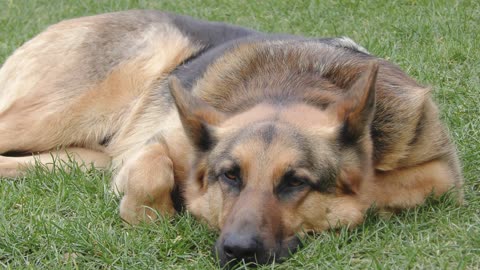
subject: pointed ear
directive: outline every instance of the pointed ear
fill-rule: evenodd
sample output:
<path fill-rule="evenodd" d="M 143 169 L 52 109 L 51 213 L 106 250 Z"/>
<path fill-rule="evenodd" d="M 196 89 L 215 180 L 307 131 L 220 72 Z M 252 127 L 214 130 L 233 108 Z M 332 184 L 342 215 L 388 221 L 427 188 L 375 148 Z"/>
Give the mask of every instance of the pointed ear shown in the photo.
<path fill-rule="evenodd" d="M 342 139 L 349 142 L 355 142 L 362 137 L 369 128 L 374 116 L 375 106 L 375 86 L 378 70 L 378 62 L 371 62 L 367 68 L 353 84 L 348 91 L 346 96 L 340 103 L 337 108 L 337 112 L 339 117 L 344 120 L 344 122 L 341 133 Z"/>
<path fill-rule="evenodd" d="M 185 90 L 178 78 L 172 76 L 169 80 L 169 87 L 181 121 L 187 136 L 196 148 L 201 151 L 208 151 L 215 145 L 216 141 L 214 126 L 223 121 L 225 117 L 224 114 L 214 109 L 214 108 Z"/>

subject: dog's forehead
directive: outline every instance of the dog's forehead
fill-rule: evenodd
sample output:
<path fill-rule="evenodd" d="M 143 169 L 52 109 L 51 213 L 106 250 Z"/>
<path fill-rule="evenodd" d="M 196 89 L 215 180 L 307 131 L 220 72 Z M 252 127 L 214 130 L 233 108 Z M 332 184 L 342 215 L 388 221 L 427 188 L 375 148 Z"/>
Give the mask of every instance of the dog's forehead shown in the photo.
<path fill-rule="evenodd" d="M 338 124 L 336 120 L 328 117 L 328 113 L 312 108 L 306 105 L 294 104 L 285 108 L 279 108 L 274 105 L 264 104 L 252 109 L 252 113 L 247 113 L 235 118 L 243 124 L 237 127 L 232 120 L 222 127 L 230 130 L 224 133 L 215 151 L 216 161 L 229 158 L 236 161 L 243 170 L 259 170 L 268 171 L 280 174 L 289 168 L 302 167 L 314 169 L 319 166 L 318 162 L 327 158 L 333 156 L 332 145 L 338 132 Z"/>
<path fill-rule="evenodd" d="M 278 115 L 278 108 L 276 108 L 270 104 L 266 103 L 261 103 L 246 111 L 235 115 L 226 120 L 221 126 L 221 128 L 226 130 L 230 129 L 234 129 L 248 125 L 256 122 L 263 121 L 274 118 L 277 113 Z"/>
<path fill-rule="evenodd" d="M 288 152 L 292 159 L 301 154 L 301 149 L 305 148 L 309 143 L 303 134 L 293 126 L 273 118 L 269 119 L 261 119 L 244 126 L 240 128 L 236 128 L 223 135 L 217 147 L 216 152 L 221 152 L 223 156 L 231 156 L 231 158 L 248 160 L 249 159 L 258 160 L 265 157 L 265 155 L 276 155 L 278 160 L 282 152 Z"/>
<path fill-rule="evenodd" d="M 293 104 L 289 106 L 284 110 L 280 111 L 279 117 L 282 121 L 287 122 L 295 126 L 300 129 L 307 130 L 313 129 L 329 131 L 333 134 L 333 131 L 340 125 L 337 115 L 333 113 L 333 110 L 322 110 L 312 106 L 304 104 L 298 103 L 300 104 Z"/>
<path fill-rule="evenodd" d="M 246 111 L 238 114 L 226 120 L 221 126 L 223 130 L 233 130 L 237 128 L 244 128 L 258 122 L 267 121 L 275 121 L 287 123 L 301 130 L 314 130 L 318 132 L 322 130 L 333 135 L 335 130 L 341 124 L 337 115 L 333 113 L 335 110 L 324 110 L 308 105 L 300 103 L 283 104 L 267 103 L 261 103 Z"/>
<path fill-rule="evenodd" d="M 332 110 L 326 111 L 307 105 L 298 103 L 278 105 L 280 104 L 262 103 L 243 113 L 238 114 L 226 120 L 220 127 L 218 131 L 222 151 L 232 154 L 235 152 L 245 157 L 249 155 L 261 155 L 269 153 L 280 155 L 280 152 L 289 152 L 293 160 L 297 156 L 305 156 L 305 153 L 314 151 L 313 148 L 318 152 L 322 152 L 322 144 L 325 142 L 334 141 L 338 134 L 340 124 L 336 115 L 332 113 Z"/>
<path fill-rule="evenodd" d="M 309 142 L 302 132 L 293 126 L 286 123 L 273 119 L 252 123 L 243 129 L 238 131 L 234 139 L 236 142 L 232 148 L 232 152 L 240 154 L 254 152 L 258 154 L 265 153 L 265 154 L 274 153 L 279 154 L 283 151 L 289 151 L 293 157 L 294 155 L 302 151 L 300 150 L 310 143 Z"/>

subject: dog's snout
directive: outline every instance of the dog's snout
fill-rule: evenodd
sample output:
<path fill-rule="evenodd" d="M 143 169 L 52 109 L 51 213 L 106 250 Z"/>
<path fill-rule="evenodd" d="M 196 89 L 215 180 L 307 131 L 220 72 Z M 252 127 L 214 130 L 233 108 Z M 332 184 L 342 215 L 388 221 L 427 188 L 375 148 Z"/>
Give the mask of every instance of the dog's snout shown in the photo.
<path fill-rule="evenodd" d="M 254 234 L 244 233 L 246 234 L 235 233 L 231 233 L 223 237 L 223 241 L 220 241 L 217 246 L 217 252 L 223 255 L 223 259 L 224 263 L 229 262 L 237 262 L 241 261 L 250 262 L 257 262 L 259 258 L 264 256 L 263 245 L 258 236 Z"/>
<path fill-rule="evenodd" d="M 254 261 L 257 255 L 262 249 L 262 245 L 257 236 L 250 234 L 229 234 L 225 239 L 223 243 L 223 251 L 226 257 L 230 260 L 237 260 Z"/>

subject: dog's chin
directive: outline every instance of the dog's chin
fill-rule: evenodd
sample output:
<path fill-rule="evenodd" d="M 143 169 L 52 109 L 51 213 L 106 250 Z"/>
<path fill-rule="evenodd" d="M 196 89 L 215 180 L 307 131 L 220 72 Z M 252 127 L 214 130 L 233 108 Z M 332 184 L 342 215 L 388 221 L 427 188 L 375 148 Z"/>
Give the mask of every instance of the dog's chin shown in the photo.
<path fill-rule="evenodd" d="M 249 260 L 241 259 L 229 259 L 224 252 L 220 248 L 220 239 L 217 240 L 212 250 L 213 256 L 218 259 L 220 266 L 224 269 L 234 269 L 240 266 L 248 265 L 249 266 L 266 265 L 275 262 L 280 263 L 286 260 L 289 256 L 297 251 L 301 247 L 302 243 L 297 236 L 293 236 L 284 240 L 280 243 L 279 243 L 275 249 L 268 250 L 260 254 L 256 254 L 255 259 Z"/>

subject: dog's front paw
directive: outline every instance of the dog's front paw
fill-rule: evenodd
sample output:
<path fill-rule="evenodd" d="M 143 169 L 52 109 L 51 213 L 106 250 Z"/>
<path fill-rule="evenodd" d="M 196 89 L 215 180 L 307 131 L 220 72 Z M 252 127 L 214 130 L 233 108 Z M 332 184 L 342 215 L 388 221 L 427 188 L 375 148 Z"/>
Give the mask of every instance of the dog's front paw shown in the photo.
<path fill-rule="evenodd" d="M 155 199 L 144 201 L 134 196 L 125 195 L 122 199 L 120 205 L 120 215 L 122 219 L 126 222 L 130 224 L 137 224 L 140 222 L 153 222 L 162 216 L 171 216 L 175 214 L 175 210 L 171 201 L 169 193 L 165 195 L 169 197 L 167 198 Z"/>
<path fill-rule="evenodd" d="M 175 212 L 173 202 L 171 198 L 171 193 L 174 187 L 174 177 L 173 164 L 170 158 L 163 153 L 161 147 L 150 146 L 150 147 L 128 162 L 119 177 L 123 177 L 123 188 L 124 196 L 121 201 L 120 206 L 120 214 L 123 220 L 131 224 L 136 224 L 142 221 L 150 222 L 156 220 L 159 216 L 172 216 Z"/>

